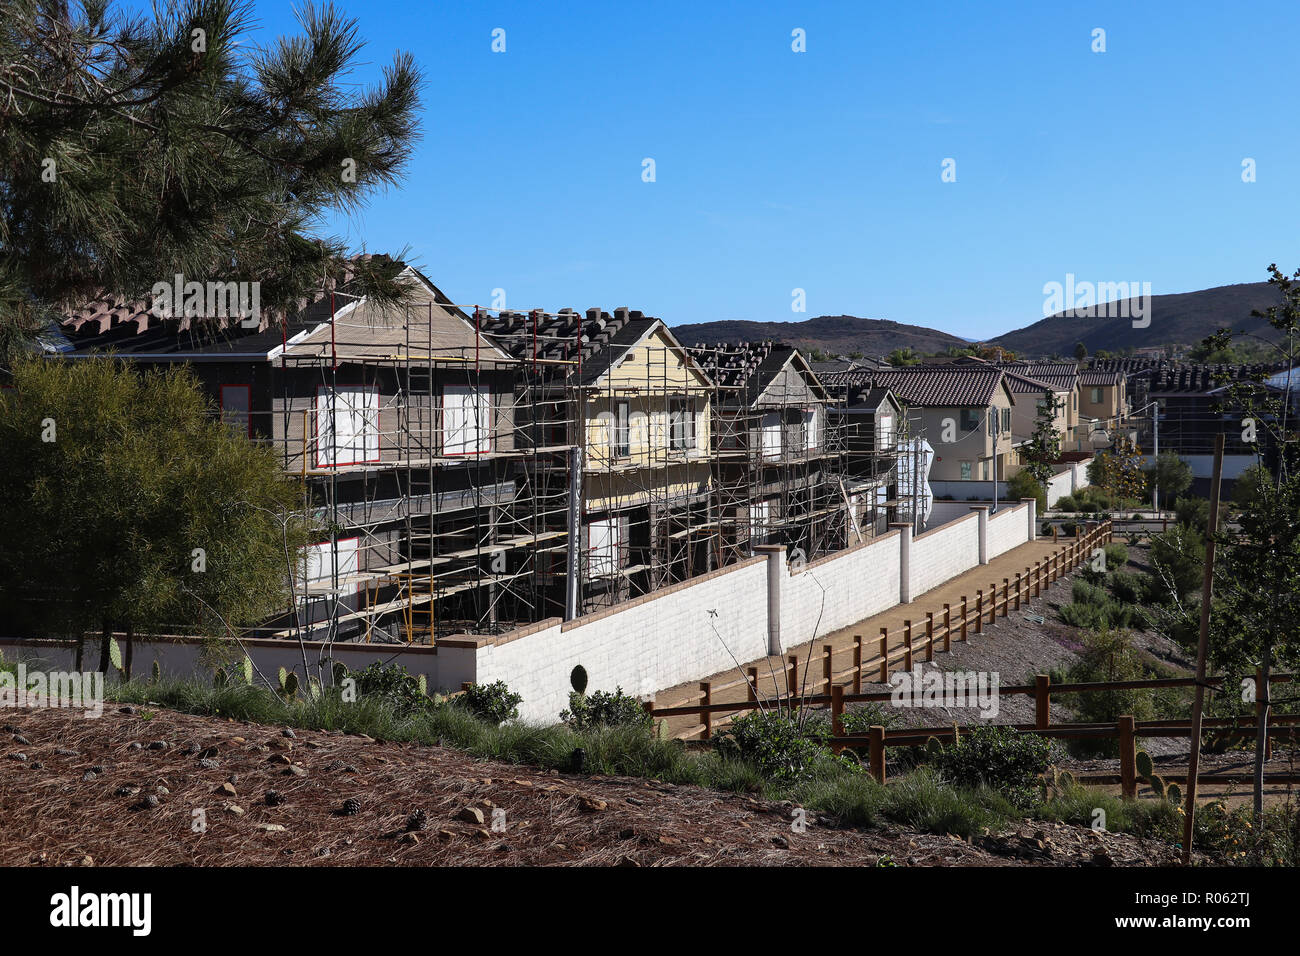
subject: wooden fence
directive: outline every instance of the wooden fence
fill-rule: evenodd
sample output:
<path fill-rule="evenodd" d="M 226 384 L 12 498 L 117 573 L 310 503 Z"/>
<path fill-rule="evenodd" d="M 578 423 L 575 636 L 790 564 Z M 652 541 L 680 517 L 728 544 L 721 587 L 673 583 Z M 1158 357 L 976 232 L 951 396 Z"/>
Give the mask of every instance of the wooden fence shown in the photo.
<path fill-rule="evenodd" d="M 924 612 L 924 619 L 906 619 L 900 633 L 883 626 L 874 641 L 855 634 L 851 645 L 836 649 L 831 643 L 822 644 L 819 655 L 808 654 L 810 668 L 817 668 L 819 674 L 801 673 L 800 654 L 790 654 L 783 665 L 785 695 L 760 701 L 757 695 L 760 667 L 750 666 L 743 675 L 723 682 L 702 681 L 695 696 L 661 706 L 650 700 L 644 706 L 653 719 L 697 715 L 699 723 L 674 735 L 680 739 L 709 739 L 717 726 L 744 712 L 767 707 L 830 704 L 835 689 L 853 688 L 846 701 L 889 700 L 891 694 L 861 694 L 862 680 L 886 682 L 892 670 L 910 671 L 919 654 L 926 663 L 932 661 L 936 646 L 948 653 L 953 641 L 963 641 L 1016 609 L 1092 557 L 1093 550 L 1113 540 L 1110 521 L 1097 524 L 1081 535 L 1064 539 L 1066 546 L 1014 575 L 976 590 L 974 596 L 962 595 L 958 607 L 945 602 L 940 609 Z M 714 702 L 715 695 L 741 687 L 748 689 L 746 701 Z"/>

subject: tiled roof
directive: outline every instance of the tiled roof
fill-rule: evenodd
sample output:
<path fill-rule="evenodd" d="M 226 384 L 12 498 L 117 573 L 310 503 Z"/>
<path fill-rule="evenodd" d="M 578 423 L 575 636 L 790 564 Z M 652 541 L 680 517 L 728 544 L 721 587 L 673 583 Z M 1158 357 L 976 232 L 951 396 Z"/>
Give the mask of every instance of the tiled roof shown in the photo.
<path fill-rule="evenodd" d="M 859 371 L 826 374 L 822 379 L 827 385 L 887 388 L 903 403 L 924 407 L 986 407 L 991 404 L 998 390 L 1005 386 L 1005 375 L 1000 369 L 987 365 L 964 365 L 949 364 L 937 366 L 915 366 L 879 371 Z"/>
<path fill-rule="evenodd" d="M 1057 390 L 1051 383 L 1009 370 L 1004 370 L 1010 391 L 1015 394 L 1026 393 L 1036 393 L 1041 395 L 1042 393 Z"/>
<path fill-rule="evenodd" d="M 1123 373 L 1117 370 L 1111 370 L 1092 368 L 1081 370 L 1079 374 L 1080 384 L 1084 386 L 1114 386 L 1123 381 L 1124 377 Z"/>
<path fill-rule="evenodd" d="M 1048 383 L 1057 391 L 1067 391 L 1075 389 L 1078 382 L 1078 363 L 1073 361 L 1014 361 L 1016 362 L 993 363 L 994 367 Z"/>

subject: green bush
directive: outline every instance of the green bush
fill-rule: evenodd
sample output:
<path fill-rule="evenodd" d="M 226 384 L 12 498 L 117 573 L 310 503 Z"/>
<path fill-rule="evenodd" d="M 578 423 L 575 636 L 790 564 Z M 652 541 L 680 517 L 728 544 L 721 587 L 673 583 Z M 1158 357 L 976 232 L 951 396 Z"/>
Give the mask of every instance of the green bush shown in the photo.
<path fill-rule="evenodd" d="M 880 702 L 869 702 L 852 709 L 847 709 L 842 713 L 841 722 L 846 733 L 851 735 L 865 733 L 873 726 L 892 727 L 900 722 L 900 717 L 894 708 L 888 707 Z"/>
<path fill-rule="evenodd" d="M 1109 587 L 1116 600 L 1122 603 L 1136 605 L 1142 603 L 1146 590 L 1145 577 L 1137 573 L 1122 571 L 1115 571 L 1109 575 Z"/>
<path fill-rule="evenodd" d="M 944 748 L 935 755 L 934 765 L 943 778 L 956 787 L 972 789 L 985 786 L 1003 795 L 1017 806 L 1026 807 L 1034 803 L 1039 792 L 1038 778 L 1052 763 L 1054 751 L 1050 741 L 1034 734 L 1022 733 L 1005 726 L 979 727 L 964 735 L 957 744 Z"/>
<path fill-rule="evenodd" d="M 404 666 L 397 664 L 384 665 L 376 659 L 362 671 L 343 670 L 343 677 L 353 679 L 359 699 L 370 698 L 388 705 L 401 714 L 415 713 L 428 708 L 433 702 L 421 689 L 418 677 L 408 674 Z"/>
<path fill-rule="evenodd" d="M 573 692 L 569 694 L 569 709 L 561 712 L 560 717 L 563 723 L 577 730 L 583 730 L 594 727 L 614 727 L 625 726 L 649 730 L 653 725 L 653 719 L 636 697 L 625 694 L 620 685 L 614 692 L 596 691 L 589 695 Z"/>
<path fill-rule="evenodd" d="M 816 764 L 830 757 L 829 753 L 799 720 L 785 713 L 777 711 L 752 711 L 734 719 L 726 730 L 716 733 L 713 739 L 715 750 L 724 758 L 741 760 L 751 764 L 766 778 L 787 782 L 811 778 Z"/>
<path fill-rule="evenodd" d="M 517 719 L 519 715 L 518 704 L 522 702 L 522 696 L 511 691 L 504 681 L 499 680 L 491 684 L 471 684 L 457 700 L 474 715 L 490 723 L 498 725 L 508 720 Z"/>
<path fill-rule="evenodd" d="M 1074 512 L 1078 510 L 1078 505 L 1075 498 L 1071 495 L 1066 495 L 1059 498 L 1054 507 L 1056 510 L 1066 512 Z"/>
<path fill-rule="evenodd" d="M 1046 511 L 1046 489 L 1027 471 L 1022 470 L 1011 477 L 1007 483 L 1009 500 L 1014 501 L 1032 498 L 1036 500 L 1037 513 L 1041 515 Z"/>
<path fill-rule="evenodd" d="M 1202 584 L 1205 551 L 1203 535 L 1194 528 L 1180 525 L 1151 537 L 1150 560 L 1152 571 L 1151 597 L 1162 602 L 1172 602 L 1175 594 L 1181 601 L 1199 592 Z"/>
<path fill-rule="evenodd" d="M 1129 555 L 1128 549 L 1124 544 L 1117 542 L 1112 542 L 1104 545 L 1104 551 L 1107 569 L 1113 571 L 1121 569 L 1128 563 Z"/>
<path fill-rule="evenodd" d="M 1203 498 L 1193 497 L 1180 497 L 1175 501 L 1174 510 L 1178 525 L 1194 529 L 1202 534 L 1206 531 L 1209 521 L 1209 501 Z"/>

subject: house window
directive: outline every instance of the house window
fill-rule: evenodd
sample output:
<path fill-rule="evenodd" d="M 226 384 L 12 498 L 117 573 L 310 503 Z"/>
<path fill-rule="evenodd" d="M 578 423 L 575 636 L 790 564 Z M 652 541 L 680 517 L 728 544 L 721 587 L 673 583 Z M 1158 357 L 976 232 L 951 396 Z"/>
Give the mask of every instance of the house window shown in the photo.
<path fill-rule="evenodd" d="M 220 389 L 221 413 L 222 421 L 237 432 L 251 437 L 251 385 L 222 385 Z"/>
<path fill-rule="evenodd" d="M 622 537 L 619 518 L 610 518 L 590 522 L 587 527 L 588 534 L 587 557 L 587 575 L 590 579 L 615 577 L 620 567 L 619 557 L 622 546 Z"/>
<path fill-rule="evenodd" d="M 761 437 L 761 452 L 764 460 L 775 460 L 781 458 L 782 448 L 782 428 L 781 417 L 779 413 L 769 413 L 763 415 L 760 421 Z"/>
<path fill-rule="evenodd" d="M 962 408 L 960 415 L 960 426 L 962 431 L 969 432 L 976 430 L 979 425 L 979 410 L 967 408 Z"/>
<path fill-rule="evenodd" d="M 614 417 L 611 425 L 612 429 L 610 437 L 610 456 L 616 458 L 630 456 L 630 401 L 617 401 L 615 405 Z"/>
<path fill-rule="evenodd" d="M 343 386 L 336 389 L 318 386 L 316 400 L 316 467 L 336 467 L 380 460 L 379 441 L 379 393 L 376 386 Z"/>
<path fill-rule="evenodd" d="M 687 450 L 696 448 L 695 419 L 694 404 L 693 400 L 686 398 L 672 399 L 670 415 L 671 448 L 675 450 Z"/>
<path fill-rule="evenodd" d="M 981 460 L 981 480 L 985 481 L 989 480 L 989 464 L 988 460 Z"/>
<path fill-rule="evenodd" d="M 893 430 L 894 423 L 892 415 L 880 415 L 878 422 L 878 447 L 883 449 L 891 447 L 894 439 Z"/>
<path fill-rule="evenodd" d="M 1009 433 L 1011 431 L 1012 423 L 1012 414 L 1011 409 L 1007 408 L 1008 409 L 1002 409 L 1002 430 Z"/>
<path fill-rule="evenodd" d="M 1102 401 L 1102 389 L 1099 387 L 1095 387 L 1090 389 L 1090 402 L 1093 404 L 1100 404 Z"/>
<path fill-rule="evenodd" d="M 960 470 L 960 480 L 967 481 L 972 479 L 972 462 L 968 460 L 959 462 Z"/>
<path fill-rule="evenodd" d="M 491 448 L 490 405 L 490 394 L 485 387 L 451 385 L 445 387 L 443 393 L 443 454 L 449 456 L 475 455 L 489 452 Z"/>
<path fill-rule="evenodd" d="M 749 511 L 749 535 L 751 547 L 766 542 L 769 530 L 771 518 L 771 500 L 751 503 Z"/>
<path fill-rule="evenodd" d="M 802 414 L 806 450 L 811 451 L 820 447 L 819 421 L 815 409 L 805 409 Z"/>

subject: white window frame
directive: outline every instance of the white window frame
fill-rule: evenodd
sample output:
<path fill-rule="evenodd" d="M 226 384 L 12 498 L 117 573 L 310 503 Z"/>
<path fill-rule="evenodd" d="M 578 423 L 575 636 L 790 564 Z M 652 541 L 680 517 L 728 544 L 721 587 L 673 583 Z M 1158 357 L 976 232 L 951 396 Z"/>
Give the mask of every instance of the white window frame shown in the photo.
<path fill-rule="evenodd" d="M 750 503 L 749 509 L 749 539 L 751 549 L 754 545 L 766 543 L 771 528 L 771 513 L 772 499 Z"/>
<path fill-rule="evenodd" d="M 821 437 L 819 429 L 819 421 L 816 408 L 803 409 L 802 415 L 804 438 L 806 451 L 813 451 L 820 448 Z"/>
<path fill-rule="evenodd" d="M 961 460 L 959 463 L 959 470 L 960 480 L 968 481 L 973 479 L 973 461 L 969 460 Z"/>
<path fill-rule="evenodd" d="M 886 449 L 891 447 L 894 433 L 893 414 L 885 414 L 878 417 L 877 442 L 878 449 Z"/>
<path fill-rule="evenodd" d="M 782 419 L 780 413 L 764 413 L 760 418 L 759 441 L 762 460 L 778 460 L 782 457 L 783 429 Z"/>
<path fill-rule="evenodd" d="M 319 468 L 330 468 L 380 461 L 380 394 L 377 386 L 339 386 L 333 390 L 326 386 L 317 386 L 316 401 L 316 433 L 315 466 Z"/>
<path fill-rule="evenodd" d="M 590 521 L 587 526 L 587 575 L 589 579 L 603 579 L 617 576 L 620 571 L 620 556 L 622 549 L 621 525 L 618 516 Z"/>
<path fill-rule="evenodd" d="M 670 447 L 674 450 L 696 450 L 696 416 L 693 399 L 687 396 L 670 399 Z"/>
<path fill-rule="evenodd" d="M 463 457 L 485 454 L 491 451 L 491 393 L 487 387 L 480 385 L 447 385 L 443 387 L 442 404 L 442 445 L 444 457 Z"/>

